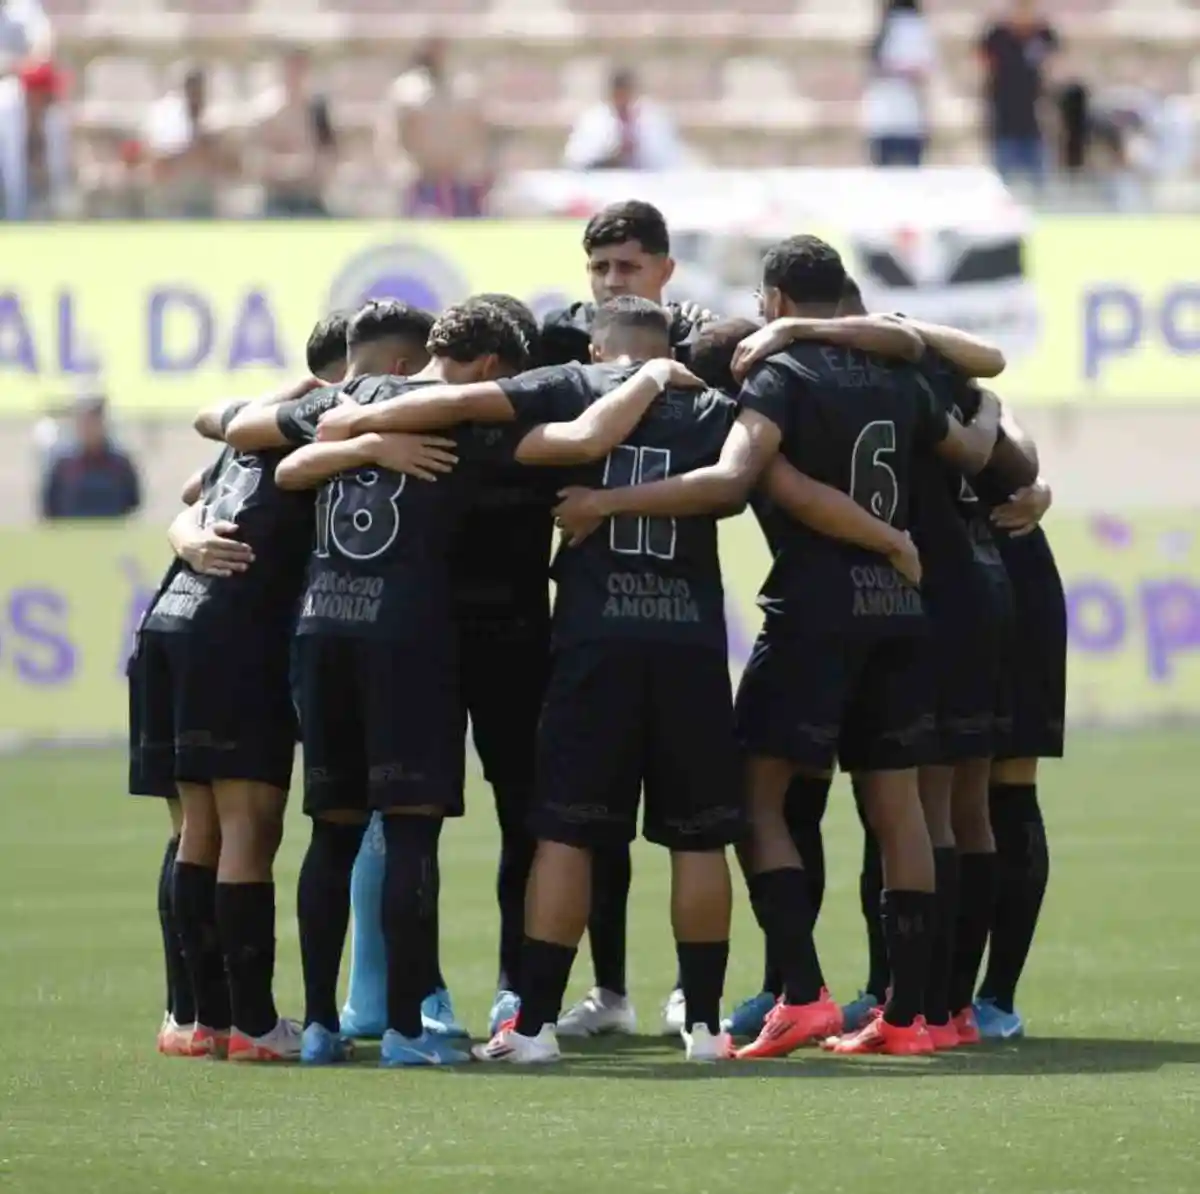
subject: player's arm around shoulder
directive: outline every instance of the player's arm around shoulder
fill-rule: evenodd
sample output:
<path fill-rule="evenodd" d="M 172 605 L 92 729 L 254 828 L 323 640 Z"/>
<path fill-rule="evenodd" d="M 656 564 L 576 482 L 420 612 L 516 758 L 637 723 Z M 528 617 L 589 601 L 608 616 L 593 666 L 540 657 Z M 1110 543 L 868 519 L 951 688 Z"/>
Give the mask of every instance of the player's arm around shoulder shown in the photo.
<path fill-rule="evenodd" d="M 999 430 L 1001 409 L 998 398 L 989 391 L 982 391 L 978 410 L 973 420 L 965 426 L 943 409 L 923 378 L 917 378 L 923 390 L 920 400 L 922 409 L 920 418 L 921 436 L 928 442 L 932 443 L 937 454 L 964 473 L 974 475 L 981 471 L 987 464 L 995 447 Z"/>
<path fill-rule="evenodd" d="M 944 357 L 967 377 L 975 379 L 991 379 L 1000 375 L 1008 365 L 1003 350 L 991 342 L 959 329 L 903 317 L 888 317 L 915 332 L 926 346 Z"/>
<path fill-rule="evenodd" d="M 373 466 L 431 482 L 452 471 L 458 460 L 455 440 L 436 436 L 399 433 L 367 433 L 348 440 L 317 442 L 301 447 L 283 459 L 276 468 L 276 484 L 283 490 L 308 490 L 318 487 L 340 473 Z"/>
<path fill-rule="evenodd" d="M 924 352 L 924 343 L 917 333 L 900 322 L 881 316 L 866 315 L 826 319 L 799 317 L 786 317 L 776 320 L 755 332 L 740 343 L 734 353 L 732 371 L 736 380 L 743 381 L 754 366 L 800 342 L 813 342 L 874 353 L 881 356 L 911 362 L 919 360 Z"/>
<path fill-rule="evenodd" d="M 316 420 L 322 410 L 333 402 L 336 390 L 311 377 L 306 377 L 281 391 L 249 402 L 225 405 L 219 409 L 221 435 L 216 437 L 242 452 L 281 448 L 310 441 L 315 433 Z M 201 412 L 196 421 L 196 429 L 203 435 L 202 424 L 214 412 Z"/>

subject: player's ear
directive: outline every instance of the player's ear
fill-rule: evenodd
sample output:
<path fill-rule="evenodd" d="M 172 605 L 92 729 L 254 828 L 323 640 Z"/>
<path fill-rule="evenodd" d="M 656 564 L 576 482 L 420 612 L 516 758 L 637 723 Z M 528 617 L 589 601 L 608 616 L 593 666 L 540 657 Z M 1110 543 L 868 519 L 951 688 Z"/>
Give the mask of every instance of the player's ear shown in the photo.
<path fill-rule="evenodd" d="M 676 264 L 673 258 L 668 256 L 663 259 L 662 274 L 662 286 L 666 286 L 674 275 Z"/>
<path fill-rule="evenodd" d="M 589 344 L 589 356 L 592 363 L 598 363 L 600 359 L 600 353 L 594 341 Z"/>

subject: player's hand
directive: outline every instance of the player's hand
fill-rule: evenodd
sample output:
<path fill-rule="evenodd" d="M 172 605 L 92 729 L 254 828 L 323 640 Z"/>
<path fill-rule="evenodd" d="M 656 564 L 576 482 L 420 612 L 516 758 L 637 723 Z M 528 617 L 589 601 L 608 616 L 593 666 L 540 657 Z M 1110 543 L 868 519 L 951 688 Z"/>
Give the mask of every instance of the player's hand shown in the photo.
<path fill-rule="evenodd" d="M 322 442 L 341 441 L 352 438 L 354 422 L 360 411 L 358 405 L 344 396 L 337 406 L 333 407 L 322 415 L 317 424 L 316 439 Z"/>
<path fill-rule="evenodd" d="M 196 536 L 180 546 L 179 555 L 197 574 L 215 577 L 227 577 L 246 571 L 253 562 L 254 554 L 250 546 L 236 539 L 238 528 L 233 522 L 221 521 L 199 531 Z"/>
<path fill-rule="evenodd" d="M 458 462 L 456 441 L 444 437 L 399 433 L 386 433 L 373 437 L 370 452 L 373 462 L 381 467 L 434 483 L 440 475 L 449 474 Z"/>
<path fill-rule="evenodd" d="M 755 364 L 779 352 L 783 351 L 795 341 L 795 337 L 786 324 L 778 320 L 760 329 L 745 339 L 735 348 L 731 368 L 735 380 L 741 382 Z"/>
<path fill-rule="evenodd" d="M 713 312 L 697 303 L 688 301 L 679 303 L 679 310 L 682 317 L 694 325 L 711 322 L 718 318 Z"/>
<path fill-rule="evenodd" d="M 912 586 L 920 588 L 923 574 L 921 561 L 917 548 L 908 532 L 900 532 L 900 538 L 891 552 L 887 556 L 889 562 Z"/>
<path fill-rule="evenodd" d="M 670 388 L 695 389 L 706 389 L 706 383 L 695 375 L 682 363 L 672 358 L 659 358 L 649 362 L 642 368 L 652 376 L 663 390 Z"/>
<path fill-rule="evenodd" d="M 1040 480 L 1033 485 L 1018 490 L 1008 501 L 993 510 L 991 518 L 995 525 L 1009 532 L 1012 537 L 1019 537 L 1031 533 L 1039 524 L 1052 503 L 1053 494 L 1049 485 Z"/>
<path fill-rule="evenodd" d="M 568 487 L 559 491 L 560 502 L 553 511 L 556 523 L 562 531 L 564 542 L 568 545 L 578 545 L 598 528 L 606 517 L 601 508 L 601 491 L 580 487 Z"/>

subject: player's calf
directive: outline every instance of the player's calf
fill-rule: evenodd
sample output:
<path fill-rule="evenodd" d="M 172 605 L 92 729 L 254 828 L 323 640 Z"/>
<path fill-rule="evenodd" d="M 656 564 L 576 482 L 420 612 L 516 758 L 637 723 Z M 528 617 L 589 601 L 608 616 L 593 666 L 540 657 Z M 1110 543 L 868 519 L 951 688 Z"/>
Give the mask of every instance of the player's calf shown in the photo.
<path fill-rule="evenodd" d="M 918 776 L 919 795 L 933 850 L 935 878 L 935 924 L 925 996 L 925 1015 L 930 1033 L 938 1048 L 950 1048 L 958 1045 L 958 1036 L 951 1022 L 950 987 L 954 956 L 957 921 L 958 859 L 953 831 L 952 802 L 955 769 L 951 766 L 938 765 L 921 767 Z"/>
<path fill-rule="evenodd" d="M 988 761 L 970 760 L 956 766 L 953 790 L 952 813 L 959 868 L 959 904 L 949 996 L 950 1010 L 960 1024 L 959 1036 L 969 1043 L 978 1036 L 968 1021 L 973 1019 L 971 1006 L 980 967 L 993 921 L 997 895 L 997 858 L 988 805 Z"/>

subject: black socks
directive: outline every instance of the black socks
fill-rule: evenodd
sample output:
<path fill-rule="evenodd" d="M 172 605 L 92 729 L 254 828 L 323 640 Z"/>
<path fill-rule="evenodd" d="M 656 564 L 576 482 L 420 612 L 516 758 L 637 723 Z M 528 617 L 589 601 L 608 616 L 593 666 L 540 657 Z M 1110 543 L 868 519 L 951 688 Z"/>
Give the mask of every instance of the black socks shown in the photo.
<path fill-rule="evenodd" d="M 621 996 L 627 994 L 626 975 L 626 938 L 628 897 L 631 883 L 631 864 L 629 846 L 623 845 L 594 851 L 592 865 L 592 904 L 588 930 L 597 987 Z"/>
<path fill-rule="evenodd" d="M 881 904 L 883 889 L 882 860 L 877 840 L 872 832 L 864 826 L 864 843 L 862 867 L 860 875 L 860 903 L 867 934 L 868 948 L 868 975 L 865 992 L 874 997 L 879 1005 L 884 1004 L 891 981 L 891 968 L 888 955 L 888 949 L 881 918 Z"/>
<path fill-rule="evenodd" d="M 273 997 L 273 983 L 275 960 L 275 885 L 269 882 L 237 884 L 218 883 L 216 887 L 216 917 L 229 987 L 232 1025 L 251 1038 L 263 1037 L 275 1027 L 278 1017 Z"/>
<path fill-rule="evenodd" d="M 158 881 L 157 904 L 163 942 L 166 979 L 166 1011 L 181 1025 L 191 1025 L 196 1018 L 192 987 L 177 929 L 173 907 L 174 868 L 179 844 L 178 835 L 169 839 L 165 850 Z"/>
<path fill-rule="evenodd" d="M 720 1033 L 720 1002 L 723 991 L 729 953 L 729 941 L 715 943 L 698 943 L 676 942 L 679 979 L 687 1007 L 687 1029 L 703 1023 L 714 1036 Z"/>
<path fill-rule="evenodd" d="M 176 928 L 192 990 L 196 1022 L 213 1030 L 228 1030 L 231 1025 L 229 995 L 216 921 L 216 870 L 176 860 L 174 867 L 172 908 Z"/>
<path fill-rule="evenodd" d="M 748 883 L 751 905 L 759 925 L 767 939 L 769 949 L 779 965 L 783 980 L 783 993 L 786 1003 L 800 1005 L 816 1001 L 825 985 L 813 936 L 814 918 L 810 904 L 809 885 L 804 870 L 789 868 L 760 873 L 750 877 Z"/>
<path fill-rule="evenodd" d="M 527 813 L 532 801 L 532 793 L 526 788 L 496 788 L 496 803 L 500 822 L 501 844 L 497 881 L 497 897 L 500 917 L 499 970 L 497 989 L 515 991 L 518 985 L 524 934 L 525 895 L 537 843 L 526 826 Z"/>
<path fill-rule="evenodd" d="M 989 947 L 987 972 L 980 991 L 980 996 L 993 1000 L 1002 1011 L 1012 1012 L 1017 987 L 1032 945 L 1049 876 L 1049 859 L 1046 835 L 1035 785 L 1015 785 L 993 784 L 990 791 L 991 821 L 996 842 L 998 870 L 996 900 Z"/>
<path fill-rule="evenodd" d="M 996 894 L 997 858 L 995 854 L 965 853 L 959 855 L 959 882 L 957 922 L 949 999 L 952 1014 L 956 1014 L 972 1004 L 979 969 L 993 919 Z"/>
<path fill-rule="evenodd" d="M 934 931 L 936 899 L 932 893 L 887 889 L 883 894 L 881 916 L 892 972 L 892 991 L 884 1012 L 885 1021 L 896 1026 L 909 1026 L 924 1009 L 924 996 Z"/>
<path fill-rule="evenodd" d="M 422 1034 L 421 1003 L 438 982 L 437 947 L 439 886 L 438 843 L 443 819 L 416 815 L 395 815 L 382 818 L 386 850 L 383 892 L 382 920 L 387 962 L 387 1027 L 412 1040 Z"/>
<path fill-rule="evenodd" d="M 520 985 L 518 991 L 521 1001 L 516 1030 L 524 1036 L 536 1036 L 546 1024 L 556 1024 L 576 953 L 576 948 L 529 938 L 524 938 Z"/>
<path fill-rule="evenodd" d="M 339 824 L 315 818 L 312 822 L 312 836 L 300 872 L 297 897 L 299 936 L 305 988 L 305 1026 L 318 1022 L 332 1032 L 338 1032 L 337 983 L 350 913 L 350 876 L 366 828 L 365 824 Z"/>
<path fill-rule="evenodd" d="M 950 990 L 957 926 L 958 878 L 958 854 L 954 847 L 934 848 L 934 858 L 936 881 L 936 915 L 925 998 L 925 1013 L 928 1024 L 945 1026 L 956 1009 L 950 1009 Z"/>

